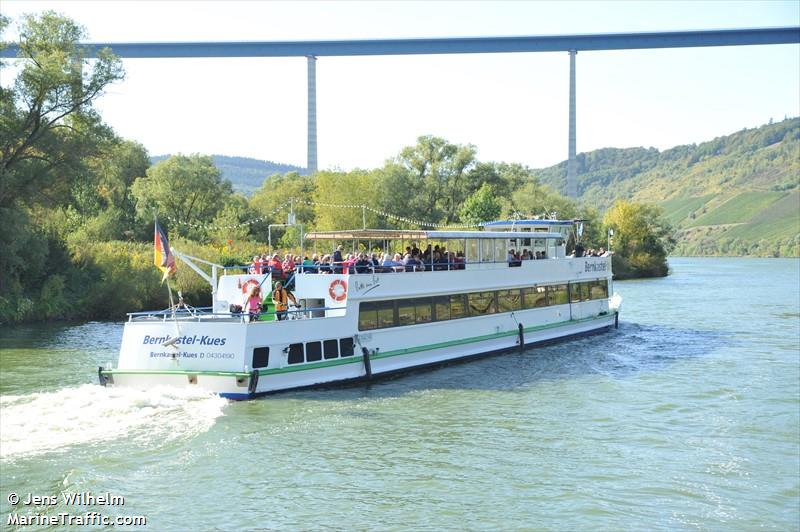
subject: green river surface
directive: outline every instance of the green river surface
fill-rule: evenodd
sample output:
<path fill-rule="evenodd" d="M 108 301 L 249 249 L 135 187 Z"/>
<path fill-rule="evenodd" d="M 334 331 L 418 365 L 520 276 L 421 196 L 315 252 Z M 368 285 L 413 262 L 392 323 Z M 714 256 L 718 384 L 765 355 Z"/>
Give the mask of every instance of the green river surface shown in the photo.
<path fill-rule="evenodd" d="M 109 516 L 146 515 L 147 526 L 119 526 L 115 529 L 168 531 L 333 529 L 338 530 L 798 530 L 800 526 L 800 260 L 789 259 L 674 258 L 668 278 L 614 283 L 624 300 L 619 331 L 450 366 L 361 387 L 294 392 L 246 402 L 232 402 L 213 396 L 166 390 L 144 392 L 99 387 L 96 367 L 116 359 L 122 332 L 122 323 L 50 324 L 0 327 L 0 530 L 39 530 L 47 527 L 9 525 L 9 514 L 82 515 L 91 510 Z M 11 494 L 59 495 L 63 491 L 124 496 L 124 506 L 34 505 L 10 505 Z"/>

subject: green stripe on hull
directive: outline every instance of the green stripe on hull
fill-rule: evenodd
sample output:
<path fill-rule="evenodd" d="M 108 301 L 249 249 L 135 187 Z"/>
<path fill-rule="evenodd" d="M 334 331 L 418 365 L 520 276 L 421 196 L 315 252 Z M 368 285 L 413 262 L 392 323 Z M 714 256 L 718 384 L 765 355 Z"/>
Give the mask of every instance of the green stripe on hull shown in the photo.
<path fill-rule="evenodd" d="M 505 337 L 519 335 L 517 330 L 508 331 L 473 337 L 383 352 L 371 355 L 371 359 L 375 360 L 468 344 Z M 357 355 L 350 357 L 305 364 L 299 364 L 281 368 L 258 370 L 259 376 L 272 375 L 311 370 L 348 364 L 363 362 L 363 355 Z M 102 374 L 130 374 L 153 375 L 193 375 L 216 376 L 249 377 L 251 373 L 239 372 L 197 371 L 184 370 L 103 370 Z M 572 324 L 579 324 L 608 318 L 614 314 L 605 315 L 575 320 L 570 320 L 549 324 L 523 328 L 524 333 L 550 329 Z"/>

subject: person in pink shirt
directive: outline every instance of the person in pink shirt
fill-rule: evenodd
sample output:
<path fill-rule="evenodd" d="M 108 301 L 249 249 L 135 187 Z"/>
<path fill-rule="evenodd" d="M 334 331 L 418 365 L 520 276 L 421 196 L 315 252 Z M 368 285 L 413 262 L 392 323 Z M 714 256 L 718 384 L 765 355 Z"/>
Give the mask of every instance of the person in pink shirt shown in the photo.
<path fill-rule="evenodd" d="M 244 302 L 244 310 L 248 312 L 250 322 L 257 321 L 260 319 L 260 313 L 261 311 L 263 298 L 262 297 L 260 285 L 254 285 Z"/>

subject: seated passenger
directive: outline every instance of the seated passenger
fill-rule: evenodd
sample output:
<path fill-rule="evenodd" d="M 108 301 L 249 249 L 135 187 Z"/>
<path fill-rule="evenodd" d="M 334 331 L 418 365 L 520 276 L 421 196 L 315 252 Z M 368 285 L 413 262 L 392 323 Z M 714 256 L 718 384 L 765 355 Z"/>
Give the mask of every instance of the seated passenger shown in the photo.
<path fill-rule="evenodd" d="M 260 256 L 257 255 L 253 257 L 253 260 L 248 270 L 248 273 L 253 274 L 260 275 L 262 272 Z"/>
<path fill-rule="evenodd" d="M 398 253 L 396 253 L 392 259 L 392 268 L 394 272 L 401 272 L 405 271 L 405 269 L 402 256 Z"/>
<path fill-rule="evenodd" d="M 422 268 L 422 263 L 415 257 L 417 256 L 407 254 L 404 259 L 405 272 L 411 272 L 420 271 Z"/>
<path fill-rule="evenodd" d="M 320 261 L 318 265 L 318 272 L 322 274 L 330 274 L 334 271 L 333 267 L 331 263 L 331 255 L 324 255 Z"/>
<path fill-rule="evenodd" d="M 354 273 L 353 266 L 355 262 L 354 254 L 347 254 L 346 258 L 342 263 L 341 273 L 350 274 Z"/>
<path fill-rule="evenodd" d="M 373 266 L 372 261 L 368 259 L 364 253 L 360 253 L 357 260 L 354 262 L 354 266 L 356 273 L 363 274 L 372 272 Z"/>

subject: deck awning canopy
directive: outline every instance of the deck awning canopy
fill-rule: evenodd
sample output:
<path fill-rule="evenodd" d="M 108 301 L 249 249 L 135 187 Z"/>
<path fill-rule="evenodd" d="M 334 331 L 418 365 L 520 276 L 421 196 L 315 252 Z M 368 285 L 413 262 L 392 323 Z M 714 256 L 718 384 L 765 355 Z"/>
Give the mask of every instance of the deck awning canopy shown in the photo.
<path fill-rule="evenodd" d="M 349 230 L 310 232 L 305 234 L 305 239 L 310 240 L 434 240 L 461 239 L 490 239 L 494 238 L 509 239 L 519 238 L 552 239 L 564 239 L 562 233 L 542 232 L 498 231 L 440 231 L 406 230 L 357 229 L 359 230 Z"/>

